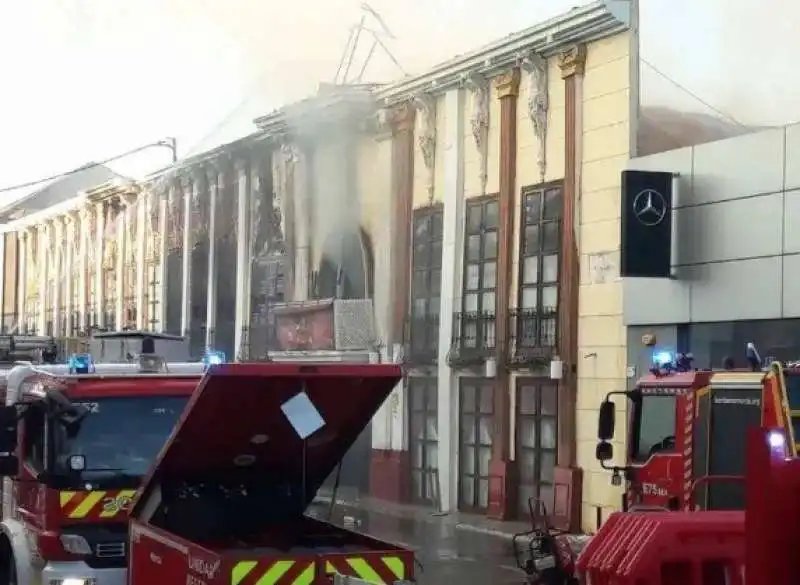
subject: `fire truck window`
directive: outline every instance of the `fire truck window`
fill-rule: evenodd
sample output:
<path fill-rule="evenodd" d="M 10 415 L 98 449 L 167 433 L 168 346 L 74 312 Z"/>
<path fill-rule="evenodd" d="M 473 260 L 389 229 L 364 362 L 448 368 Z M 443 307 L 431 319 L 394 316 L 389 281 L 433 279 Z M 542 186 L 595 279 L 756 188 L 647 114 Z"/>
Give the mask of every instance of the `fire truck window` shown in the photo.
<path fill-rule="evenodd" d="M 41 408 L 31 407 L 25 417 L 25 459 L 35 471 L 44 471 L 45 456 L 45 413 Z"/>
<path fill-rule="evenodd" d="M 637 407 L 636 420 L 638 432 L 636 438 L 634 460 L 639 462 L 646 461 L 655 452 L 668 451 L 674 449 L 676 413 L 676 396 L 654 396 L 647 395 L 642 397 L 641 405 Z"/>

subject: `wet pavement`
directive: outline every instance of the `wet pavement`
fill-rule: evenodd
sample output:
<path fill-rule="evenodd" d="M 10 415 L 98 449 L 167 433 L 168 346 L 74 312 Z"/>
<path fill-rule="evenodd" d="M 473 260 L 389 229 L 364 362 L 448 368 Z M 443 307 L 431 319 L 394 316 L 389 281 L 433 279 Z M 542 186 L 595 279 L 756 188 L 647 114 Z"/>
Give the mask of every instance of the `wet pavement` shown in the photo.
<path fill-rule="evenodd" d="M 345 504 L 336 504 L 331 521 L 352 530 L 356 530 L 415 551 L 419 563 L 416 570 L 419 585 L 439 585 L 449 583 L 458 583 L 464 585 L 521 585 L 525 583 L 523 573 L 516 567 L 510 535 L 477 526 L 466 526 L 457 515 L 438 516 L 427 511 L 401 514 L 390 508 L 384 511 Z M 317 518 L 328 518 L 329 505 L 319 501 L 309 511 Z"/>

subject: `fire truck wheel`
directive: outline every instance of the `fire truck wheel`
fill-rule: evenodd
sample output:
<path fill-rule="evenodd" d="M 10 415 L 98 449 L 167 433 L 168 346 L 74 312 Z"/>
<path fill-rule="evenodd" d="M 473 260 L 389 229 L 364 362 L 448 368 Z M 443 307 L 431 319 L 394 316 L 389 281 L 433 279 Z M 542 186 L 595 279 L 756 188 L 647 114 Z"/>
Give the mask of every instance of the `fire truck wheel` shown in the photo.
<path fill-rule="evenodd" d="M 17 578 L 15 562 L 11 547 L 7 539 L 4 536 L 0 542 L 0 585 L 17 585 Z"/>

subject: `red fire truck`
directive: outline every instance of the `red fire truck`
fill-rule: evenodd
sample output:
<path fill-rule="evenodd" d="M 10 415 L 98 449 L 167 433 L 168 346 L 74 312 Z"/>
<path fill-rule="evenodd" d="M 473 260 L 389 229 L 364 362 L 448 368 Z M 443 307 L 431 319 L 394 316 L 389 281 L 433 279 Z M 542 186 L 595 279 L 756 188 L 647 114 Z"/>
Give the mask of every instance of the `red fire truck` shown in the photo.
<path fill-rule="evenodd" d="M 318 489 L 400 379 L 400 367 L 390 365 L 224 364 L 207 366 L 202 378 L 200 373 L 157 372 L 123 376 L 112 372 L 78 375 L 22 368 L 10 378 L 20 400 L 0 410 L 0 472 L 12 486 L 1 528 L 5 571 L 0 583 L 79 585 L 318 585 L 343 578 L 377 585 L 410 581 L 414 576 L 413 555 L 409 551 L 302 515 Z M 144 474 L 146 479 L 132 505 L 130 497 Z M 129 547 L 127 576 L 123 565 L 126 543 Z M 179 420 L 163 450 L 164 439 Z M 37 448 L 33 439 L 41 435 L 43 440 Z M 31 454 L 43 464 L 32 465 Z"/>
<path fill-rule="evenodd" d="M 610 441 L 614 435 L 614 404 L 608 399 L 602 404 L 599 424 L 597 457 L 612 473 L 612 483 L 621 484 L 624 477 L 627 482 L 623 510 L 632 506 L 661 507 L 673 510 L 698 508 L 709 509 L 742 509 L 744 502 L 743 477 L 746 429 L 751 426 L 778 427 L 786 429 L 794 453 L 794 424 L 799 413 L 791 405 L 800 401 L 800 370 L 789 368 L 785 370 L 777 362 L 765 371 L 655 371 L 639 380 L 635 390 L 623 393 L 630 401 L 626 461 L 624 466 L 607 465 L 614 455 Z"/>
<path fill-rule="evenodd" d="M 744 511 L 678 511 L 663 513 L 619 513 L 612 515 L 584 550 L 577 562 L 577 583 L 628 585 L 794 585 L 800 581 L 800 557 L 796 550 L 800 528 L 800 464 L 785 428 L 772 429 L 752 425 L 746 433 L 746 449 L 738 454 L 746 463 L 746 498 Z"/>
<path fill-rule="evenodd" d="M 324 479 L 331 473 L 402 376 L 398 365 L 313 365 L 273 364 L 227 364 L 211 368 L 194 394 L 175 431 L 143 485 L 131 512 L 129 585 L 323 585 L 342 578 L 375 585 L 407 582 L 414 579 L 413 553 L 401 548 L 303 515 Z"/>
<path fill-rule="evenodd" d="M 165 364 L 153 356 L 145 356 L 136 364 L 91 364 L 88 356 L 76 356 L 69 365 L 47 366 L 19 365 L 7 374 L 6 406 L 0 408 L 0 470 L 4 478 L 2 518 L 0 525 L 0 584 L 124 585 L 126 579 L 127 517 L 133 496 L 168 437 L 207 366 L 202 363 Z"/>

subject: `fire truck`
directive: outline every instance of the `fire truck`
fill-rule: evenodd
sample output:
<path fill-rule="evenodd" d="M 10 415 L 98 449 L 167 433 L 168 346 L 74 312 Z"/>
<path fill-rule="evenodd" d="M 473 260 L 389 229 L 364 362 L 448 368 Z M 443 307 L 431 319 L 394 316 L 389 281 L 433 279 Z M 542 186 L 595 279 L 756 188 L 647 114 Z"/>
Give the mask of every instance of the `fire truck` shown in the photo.
<path fill-rule="evenodd" d="M 168 438 L 208 365 L 221 357 L 211 356 L 202 363 L 168 363 L 154 354 L 141 353 L 134 363 L 94 364 L 90 355 L 74 355 L 66 365 L 19 364 L 8 371 L 5 404 L 0 410 L 0 473 L 4 477 L 2 516 L 0 532 L 0 584 L 37 583 L 52 585 L 124 585 L 126 576 L 127 518 L 133 496 Z"/>
<path fill-rule="evenodd" d="M 796 453 L 795 437 L 800 425 L 800 368 L 784 366 L 777 362 L 762 371 L 759 365 L 748 371 L 728 371 L 680 370 L 673 367 L 658 367 L 639 380 L 634 390 L 610 394 L 600 407 L 597 456 L 605 468 L 611 470 L 611 482 L 619 486 L 625 479 L 627 486 L 622 507 L 657 507 L 671 509 L 742 509 L 744 505 L 743 473 L 746 430 L 749 426 L 778 427 L 786 431 L 792 453 Z M 630 401 L 625 466 L 608 465 L 613 457 L 612 441 L 615 429 L 613 394 L 621 394 Z"/>
<path fill-rule="evenodd" d="M 617 513 L 611 516 L 584 550 L 576 564 L 577 583 L 628 585 L 794 585 L 800 581 L 800 557 L 796 550 L 800 527 L 800 463 L 787 428 L 766 428 L 752 425 L 745 434 L 745 450 L 738 455 L 746 461 L 746 497 L 744 509 L 736 511 L 673 511 L 664 513 L 642 512 Z"/>
<path fill-rule="evenodd" d="M 86 367 L 86 361 L 48 368 L 20 366 L 10 374 L 8 405 L 0 410 L 0 471 L 8 485 L 3 507 L 1 583 L 65 585 L 144 585 L 176 583 L 195 585 L 319 585 L 334 580 L 379 585 L 413 580 L 414 569 L 412 552 L 302 515 L 315 494 L 400 379 L 400 368 L 392 365 L 222 364 L 211 358 L 204 364 L 168 364 L 165 371 L 144 359 L 144 371 L 132 372 L 130 364 Z"/>

